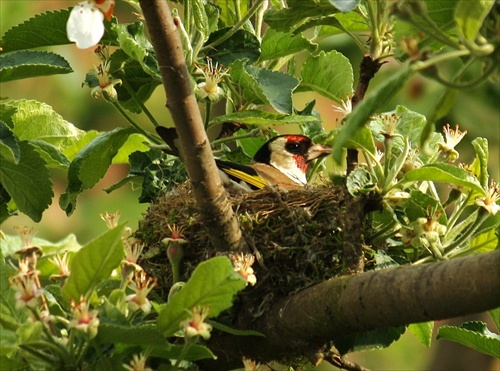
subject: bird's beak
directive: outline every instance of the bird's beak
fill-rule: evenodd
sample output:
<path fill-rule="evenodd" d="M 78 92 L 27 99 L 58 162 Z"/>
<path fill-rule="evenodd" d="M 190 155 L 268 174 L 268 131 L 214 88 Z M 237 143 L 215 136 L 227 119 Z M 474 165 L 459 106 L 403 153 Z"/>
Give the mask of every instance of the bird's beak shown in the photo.
<path fill-rule="evenodd" d="M 331 153 L 332 152 L 332 148 L 328 146 L 323 145 L 314 143 L 309 149 L 307 153 L 307 160 L 308 162 L 318 158 L 323 157 Z"/>

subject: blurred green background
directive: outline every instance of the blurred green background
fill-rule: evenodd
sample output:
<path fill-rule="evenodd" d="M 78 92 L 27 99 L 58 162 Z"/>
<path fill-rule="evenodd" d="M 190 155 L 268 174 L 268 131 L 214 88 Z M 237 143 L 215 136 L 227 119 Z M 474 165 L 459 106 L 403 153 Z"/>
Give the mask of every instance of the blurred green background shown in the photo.
<path fill-rule="evenodd" d="M 53 173 L 56 195 L 50 208 L 44 213 L 42 221 L 36 224 L 23 215 L 12 217 L 1 226 L 3 233 L 14 234 L 13 226 L 32 225 L 38 232 L 36 236 L 54 241 L 60 240 L 70 233 L 74 233 L 81 244 L 85 244 L 106 229 L 104 222 L 100 220 L 99 213 L 121 211 L 121 221 L 128 221 L 131 228 L 135 229 L 148 205 L 137 203 L 139 192 L 127 186 L 108 194 L 102 190 L 127 176 L 128 168 L 123 165 L 113 165 L 103 180 L 91 190 L 85 192 L 79 197 L 76 211 L 68 218 L 58 205 L 58 198 L 66 186 L 65 173 L 58 170 Z M 47 103 L 65 119 L 81 129 L 107 130 L 128 124 L 109 103 L 91 98 L 89 88 L 81 86 L 86 74 L 97 62 L 91 50 L 79 50 L 73 45 L 50 48 L 65 57 L 75 71 L 71 74 L 9 82 L 0 85 L 0 96 L 15 99 L 32 99 Z M 387 349 L 352 354 L 349 358 L 372 370 L 500 370 L 500 362 L 446 341 L 435 341 L 429 350 L 420 344 L 413 335 L 406 333 L 401 340 Z M 458 92 L 455 103 L 447 116 L 440 120 L 436 125 L 438 132 L 447 122 L 453 127 L 459 123 L 461 130 L 468 130 L 466 138 L 457 148 L 460 153 L 460 162 L 470 163 L 474 155 L 470 141 L 479 135 L 489 140 L 490 156 L 490 173 L 495 180 L 500 181 L 500 114 L 500 84 L 489 82 L 476 89 Z M 410 81 L 396 98 L 385 104 L 385 110 L 392 110 L 399 104 L 425 115 L 429 113 L 443 89 L 439 84 L 422 77 L 417 77 Z M 0 0 L 0 30 L 2 34 L 10 28 L 39 13 L 73 6 L 77 1 L 44 1 Z M 294 97 L 295 107 L 300 109 L 311 99 L 317 99 L 317 109 L 321 113 L 326 130 L 334 128 L 338 119 L 330 101 L 310 93 L 300 93 Z M 337 36 L 322 42 L 321 47 L 326 50 L 337 50 L 345 54 L 352 62 L 356 78 L 361 53 L 347 37 Z M 163 126 L 171 124 L 170 116 L 165 106 L 164 90 L 159 86 L 147 106 Z M 115 14 L 121 23 L 135 20 L 131 6 L 117 0 Z M 383 66 L 372 82 L 371 88 L 391 74 L 397 63 L 392 62 Z M 153 126 L 142 117 L 132 115 L 148 130 L 153 130 Z M 318 368 L 323 370 L 336 369 L 324 364 Z M 486 316 L 476 316 L 475 319 L 487 320 Z M 493 324 L 489 321 L 489 329 L 494 330 Z M 437 349 L 446 345 L 451 345 L 445 349 Z M 297 127 L 289 129 L 297 132 Z M 282 132 L 288 129 L 279 128 Z"/>

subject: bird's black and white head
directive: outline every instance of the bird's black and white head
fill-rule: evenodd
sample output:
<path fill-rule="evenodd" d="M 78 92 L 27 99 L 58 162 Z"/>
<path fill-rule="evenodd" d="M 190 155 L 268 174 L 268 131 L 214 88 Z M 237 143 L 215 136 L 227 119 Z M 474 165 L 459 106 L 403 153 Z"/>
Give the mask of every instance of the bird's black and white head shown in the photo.
<path fill-rule="evenodd" d="M 298 183 L 304 185 L 307 183 L 306 174 L 309 162 L 313 160 L 327 155 L 331 153 L 331 148 L 326 146 L 314 143 L 309 137 L 302 135 L 282 135 L 273 138 L 266 143 L 258 150 L 253 159 L 257 163 L 262 163 L 270 165 L 279 170 L 289 178 Z"/>

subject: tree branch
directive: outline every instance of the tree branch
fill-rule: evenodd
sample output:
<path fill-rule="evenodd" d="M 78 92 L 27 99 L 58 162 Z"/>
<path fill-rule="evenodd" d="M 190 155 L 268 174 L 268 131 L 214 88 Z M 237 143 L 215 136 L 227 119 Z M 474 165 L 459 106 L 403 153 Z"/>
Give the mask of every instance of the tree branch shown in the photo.
<path fill-rule="evenodd" d="M 167 106 L 170 110 L 174 121 L 181 146 L 186 168 L 190 178 L 194 195 L 203 219 L 203 223 L 208 230 L 211 241 L 215 248 L 222 251 L 230 250 L 234 251 L 242 249 L 243 240 L 238 222 L 231 205 L 226 196 L 213 156 L 196 99 L 193 93 L 180 39 L 166 0 L 139 0 L 158 61 L 167 98 Z"/>
<path fill-rule="evenodd" d="M 218 355 L 221 362 L 228 362 L 234 359 L 240 360 L 243 355 L 260 362 L 317 354 L 330 341 L 336 342 L 355 334 L 388 327 L 448 318 L 481 312 L 500 306 L 500 249 L 490 253 L 423 265 L 402 267 L 368 272 L 352 276 L 337 277 L 303 290 L 294 295 L 274 302 L 264 314 L 255 320 L 249 315 L 238 316 L 238 326 L 262 332 L 267 337 L 236 337 L 225 334 L 214 334 L 209 347 Z M 256 303 L 243 302 L 242 311 Z"/>

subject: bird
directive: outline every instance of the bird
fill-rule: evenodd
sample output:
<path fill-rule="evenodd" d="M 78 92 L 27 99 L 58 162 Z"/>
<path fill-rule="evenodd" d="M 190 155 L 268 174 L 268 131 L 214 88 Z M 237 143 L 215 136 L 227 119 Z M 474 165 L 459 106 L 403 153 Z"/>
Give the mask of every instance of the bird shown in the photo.
<path fill-rule="evenodd" d="M 226 189 L 236 192 L 246 192 L 271 187 L 283 190 L 293 190 L 300 189 L 307 184 L 306 172 L 311 161 L 327 156 L 332 151 L 330 147 L 314 143 L 309 137 L 299 134 L 284 134 L 272 138 L 262 145 L 254 155 L 251 163 L 246 165 L 215 159 L 216 164 L 220 171 L 221 178 Z M 172 149 L 174 153 L 179 153 L 174 143 L 177 137 L 174 129 L 159 126 L 155 129 L 160 136 Z"/>

